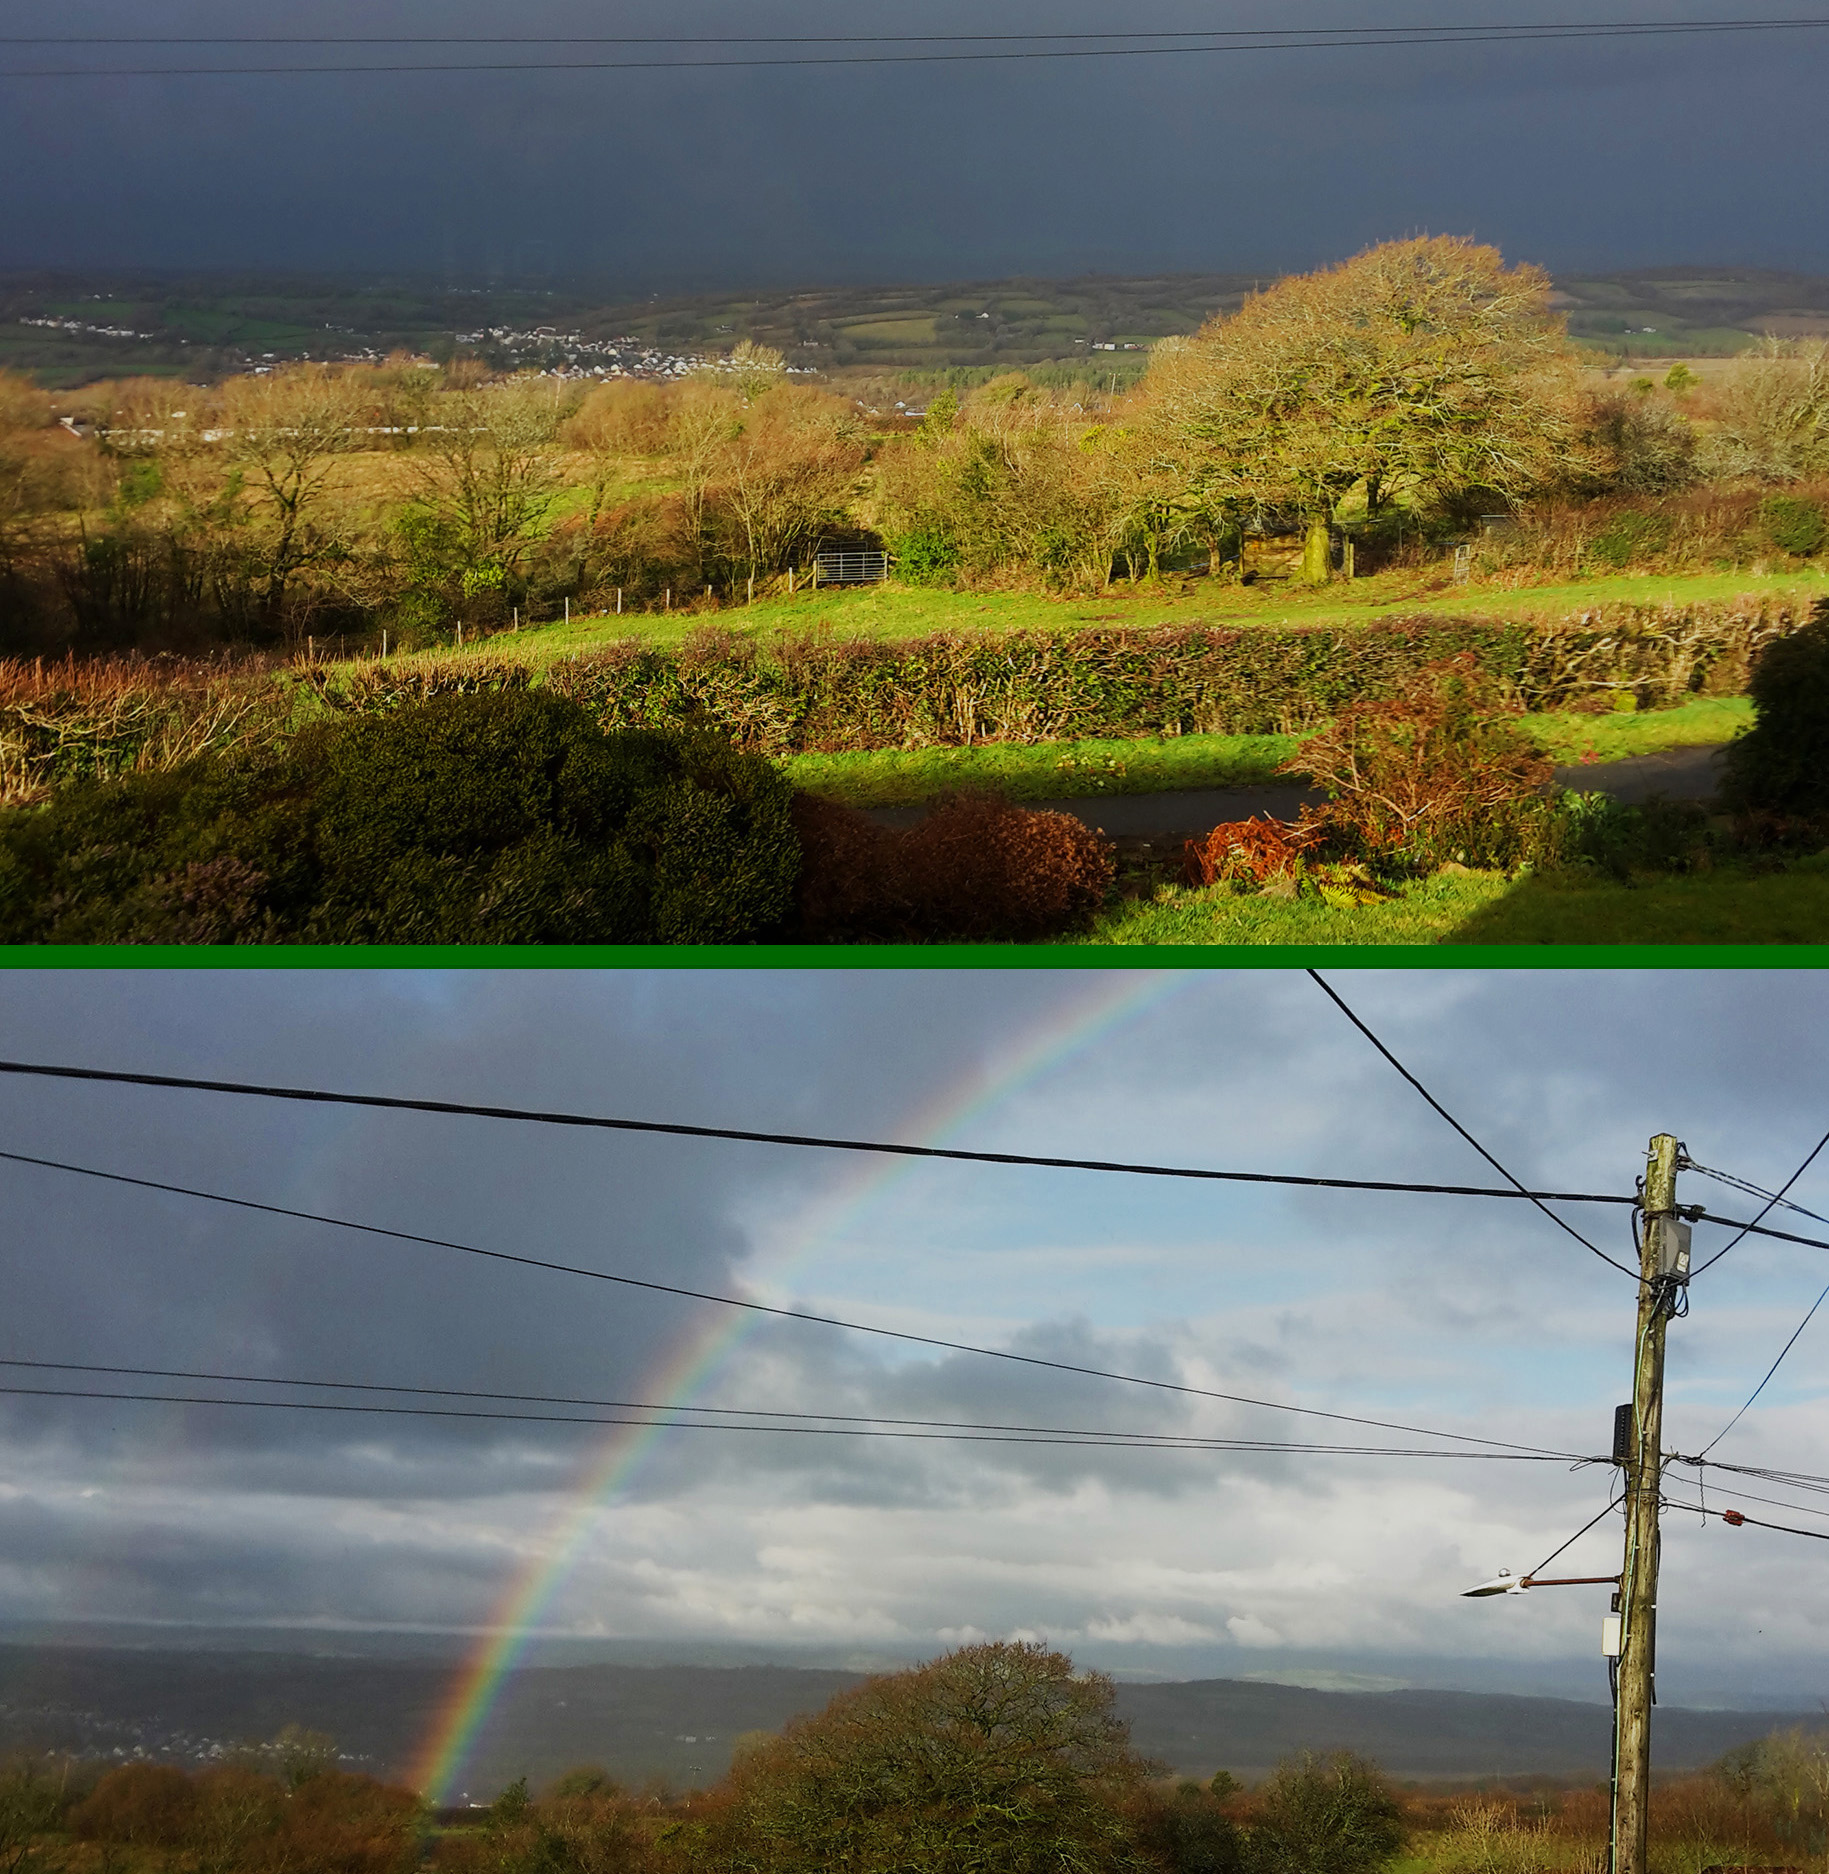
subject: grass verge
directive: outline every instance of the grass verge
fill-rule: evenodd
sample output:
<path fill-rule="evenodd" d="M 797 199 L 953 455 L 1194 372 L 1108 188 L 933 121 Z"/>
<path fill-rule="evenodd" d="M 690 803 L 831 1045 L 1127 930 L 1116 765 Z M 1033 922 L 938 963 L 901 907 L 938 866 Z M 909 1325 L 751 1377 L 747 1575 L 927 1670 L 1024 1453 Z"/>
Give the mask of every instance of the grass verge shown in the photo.
<path fill-rule="evenodd" d="M 1159 738 L 1104 739 L 797 755 L 777 761 L 796 788 L 854 807 L 918 804 L 960 787 L 990 787 L 1017 801 L 1276 783 L 1276 768 L 1299 748 L 1299 739 L 1290 735 L 1212 735 Z"/>
<path fill-rule="evenodd" d="M 1444 872 L 1405 885 L 1389 900 L 1363 907 L 1339 908 L 1315 898 L 1284 899 L 1259 893 L 1233 893 L 1222 887 L 1201 889 L 1165 888 L 1152 900 L 1131 902 L 1104 912 L 1087 935 L 1070 941 L 1098 945 L 1326 945 L 1439 943 L 1513 888 L 1504 873 Z"/>
<path fill-rule="evenodd" d="M 1276 768 L 1299 751 L 1302 739 L 1292 735 L 1210 735 L 1108 739 L 811 754 L 780 758 L 779 764 L 796 787 L 846 805 L 869 807 L 917 804 L 960 787 L 988 787 L 1016 801 L 1155 793 L 1169 790 L 1287 784 Z M 1703 698 L 1673 709 L 1604 716 L 1558 713 L 1525 717 L 1523 725 L 1555 763 L 1601 762 L 1681 747 L 1725 743 L 1753 720 L 1750 700 Z"/>
<path fill-rule="evenodd" d="M 895 584 L 767 595 L 751 605 L 583 616 L 480 640 L 476 654 L 498 656 L 508 652 L 537 664 L 630 637 L 663 646 L 677 644 L 695 627 L 708 626 L 762 639 L 826 632 L 838 637 L 892 641 L 954 631 L 1075 631 L 1099 624 L 1122 626 L 1370 623 L 1384 614 L 1565 617 L 1602 604 L 1689 605 L 1764 598 L 1829 596 L 1829 574 L 1808 565 L 1776 573 L 1729 571 L 1676 575 L 1627 574 L 1552 585 L 1453 584 L 1445 573 L 1397 573 L 1316 588 L 1282 585 L 1244 587 L 1200 578 L 1116 586 L 1098 595 L 1052 595 L 1036 592 L 958 592 Z M 426 655 L 448 657 L 449 646 Z"/>
<path fill-rule="evenodd" d="M 1442 941 L 1471 944 L 1660 943 L 1821 943 L 1829 940 L 1829 854 L 1817 854 L 1779 871 L 1750 872 L 1739 868 L 1621 883 L 1558 873 L 1524 879 L 1479 908 Z"/>
<path fill-rule="evenodd" d="M 1610 761 L 1682 747 L 1725 744 L 1754 723 L 1754 710 L 1750 697 L 1700 698 L 1671 709 L 1604 715 L 1547 712 L 1523 718 L 1522 726 L 1557 765 Z"/>
<path fill-rule="evenodd" d="M 1818 854 L 1776 872 L 1734 868 L 1625 882 L 1557 872 L 1513 880 L 1498 872 L 1445 871 L 1405 885 L 1388 901 L 1357 908 L 1336 907 L 1313 898 L 1287 899 L 1213 889 L 1164 889 L 1156 898 L 1110 908 L 1078 943 L 1115 945 L 1396 944 L 1824 943 L 1829 940 L 1829 854 Z"/>

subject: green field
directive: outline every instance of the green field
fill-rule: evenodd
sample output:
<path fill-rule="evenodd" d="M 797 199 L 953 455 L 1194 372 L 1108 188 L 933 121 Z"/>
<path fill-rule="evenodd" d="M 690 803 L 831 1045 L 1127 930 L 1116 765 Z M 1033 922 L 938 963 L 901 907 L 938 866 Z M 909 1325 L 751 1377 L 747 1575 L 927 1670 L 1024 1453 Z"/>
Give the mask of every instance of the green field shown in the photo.
<path fill-rule="evenodd" d="M 780 349 L 800 367 L 854 375 L 898 366 L 1015 370 L 1046 363 L 1070 364 L 1103 382 L 1115 355 L 1090 350 L 1097 343 L 1148 345 L 1161 336 L 1190 333 L 1216 313 L 1234 311 L 1264 276 L 1220 273 L 724 291 L 617 301 L 574 281 L 510 285 L 400 278 L 385 284 L 332 277 L 121 273 L 37 275 L 0 273 L 0 328 L 11 327 L 17 342 L 0 347 L 48 385 L 76 385 L 101 377 L 187 367 L 200 381 L 242 369 L 266 352 L 384 354 L 398 347 L 443 359 L 457 350 L 457 336 L 500 327 L 524 335 L 510 344 L 486 338 L 472 348 L 494 367 L 541 364 L 566 355 L 566 339 L 534 338 L 534 327 L 591 341 L 618 334 L 674 352 L 722 353 L 744 338 Z M 1674 277 L 1667 270 L 1557 280 L 1572 335 L 1603 366 L 1644 358 L 1722 357 L 1747 348 L 1772 322 L 1829 313 L 1829 281 L 1792 274 L 1739 269 Z M 19 317 L 51 314 L 126 323 L 149 338 L 125 341 L 17 327 Z"/>
<path fill-rule="evenodd" d="M 520 632 L 511 645 L 515 657 L 536 663 L 593 649 L 620 638 L 675 645 L 694 629 L 708 627 L 763 639 L 823 632 L 841 638 L 894 641 L 945 631 L 1078 631 L 1094 625 L 1141 628 L 1160 625 L 1365 624 L 1386 616 L 1562 617 L 1601 605 L 1674 606 L 1761 599 L 1829 597 L 1829 573 L 1807 566 L 1781 573 L 1711 572 L 1678 577 L 1626 574 L 1560 585 L 1497 587 L 1397 574 L 1319 588 L 1239 586 L 1200 578 L 1113 587 L 1094 596 L 1054 596 L 1032 592 L 962 592 L 897 585 L 770 593 L 747 605 L 586 615 Z M 477 646 L 478 654 L 498 654 L 509 647 L 499 635 Z M 423 654 L 443 658 L 451 652 L 441 649 Z"/>

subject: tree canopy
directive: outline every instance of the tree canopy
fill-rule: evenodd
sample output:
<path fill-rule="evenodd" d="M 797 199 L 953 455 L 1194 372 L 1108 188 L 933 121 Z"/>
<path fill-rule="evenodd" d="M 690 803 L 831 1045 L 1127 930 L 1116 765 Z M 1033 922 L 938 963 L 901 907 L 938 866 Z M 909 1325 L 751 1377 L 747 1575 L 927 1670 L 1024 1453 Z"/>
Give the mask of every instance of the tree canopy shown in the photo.
<path fill-rule="evenodd" d="M 1149 1768 L 1130 1748 L 1126 1726 L 1114 1713 L 1112 1684 L 1100 1675 L 1076 1676 L 1070 1659 L 1039 1644 L 994 1642 L 964 1648 L 914 1670 L 870 1680 L 745 1757 L 736 1767 L 729 1857 L 732 1867 L 867 1874 L 912 1868 L 1004 1874 L 1124 1874 L 1149 1867 L 1114 1799 L 1141 1786 Z"/>
<path fill-rule="evenodd" d="M 1329 269 L 1280 281 L 1183 341 L 1162 344 L 1145 385 L 1153 450 L 1207 508 L 1239 519 L 1279 512 L 1326 520 L 1357 491 L 1370 518 L 1391 502 L 1434 508 L 1475 490 L 1514 498 L 1553 474 L 1573 435 L 1565 394 L 1575 363 L 1544 272 L 1532 266 L 1506 267 L 1497 249 L 1457 238 L 1435 237 L 1385 243 Z"/>

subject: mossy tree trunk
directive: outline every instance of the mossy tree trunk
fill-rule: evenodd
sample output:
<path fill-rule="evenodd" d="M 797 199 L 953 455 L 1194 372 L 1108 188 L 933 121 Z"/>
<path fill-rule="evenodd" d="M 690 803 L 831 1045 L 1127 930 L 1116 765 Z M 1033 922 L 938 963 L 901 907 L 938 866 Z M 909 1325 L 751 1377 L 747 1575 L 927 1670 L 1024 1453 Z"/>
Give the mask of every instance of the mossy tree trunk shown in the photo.
<path fill-rule="evenodd" d="M 1312 517 L 1308 524 L 1303 550 L 1301 576 L 1306 584 L 1323 585 L 1329 582 L 1331 575 L 1331 533 L 1326 517 Z"/>

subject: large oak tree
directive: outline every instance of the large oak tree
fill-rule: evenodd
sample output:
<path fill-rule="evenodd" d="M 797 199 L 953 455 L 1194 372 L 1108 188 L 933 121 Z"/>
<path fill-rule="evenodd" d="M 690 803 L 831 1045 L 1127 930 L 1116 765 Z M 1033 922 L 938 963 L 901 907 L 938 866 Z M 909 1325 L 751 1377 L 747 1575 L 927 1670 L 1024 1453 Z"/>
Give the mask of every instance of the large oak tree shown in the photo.
<path fill-rule="evenodd" d="M 1330 269 L 1281 281 L 1187 339 L 1159 346 L 1145 389 L 1153 449 L 1201 505 L 1235 523 L 1279 515 L 1299 517 L 1325 553 L 1326 527 L 1351 495 L 1373 519 L 1395 502 L 1427 511 L 1476 493 L 1512 500 L 1554 476 L 1574 439 L 1569 403 L 1576 357 L 1550 304 L 1550 278 L 1535 266 L 1506 267 L 1496 248 L 1435 236 L 1382 244 Z"/>

